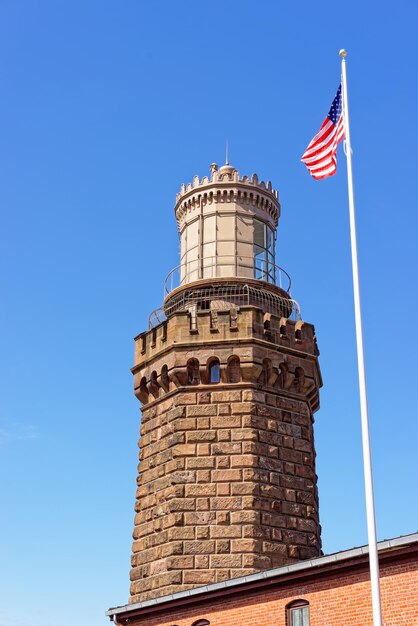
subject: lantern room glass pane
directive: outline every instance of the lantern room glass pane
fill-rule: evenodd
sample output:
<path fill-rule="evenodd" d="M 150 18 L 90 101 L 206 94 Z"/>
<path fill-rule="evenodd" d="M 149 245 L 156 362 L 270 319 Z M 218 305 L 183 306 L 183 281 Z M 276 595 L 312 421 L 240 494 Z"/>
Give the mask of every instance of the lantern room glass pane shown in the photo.
<path fill-rule="evenodd" d="M 181 232 L 180 239 L 180 259 L 181 263 L 180 270 L 180 284 L 182 284 L 186 276 L 186 272 L 187 240 L 186 241 L 187 233 L 187 229 L 185 229 Z"/>
<path fill-rule="evenodd" d="M 260 221 L 255 219 L 254 222 L 254 246 L 259 246 L 263 248 L 265 248 L 265 225 L 264 223 Z"/>
<path fill-rule="evenodd" d="M 274 234 L 272 230 L 267 226 L 266 229 L 267 238 L 266 245 L 267 249 L 270 254 L 274 255 Z"/>
<path fill-rule="evenodd" d="M 203 239 L 204 243 L 210 243 L 216 241 L 216 215 L 211 215 L 204 218 L 203 229 Z"/>
<path fill-rule="evenodd" d="M 263 280 L 274 284 L 275 280 L 274 242 L 274 233 L 272 229 L 263 222 L 259 220 L 254 220 L 254 239 L 253 246 L 254 268 L 254 277 L 259 280 Z"/>
<path fill-rule="evenodd" d="M 187 243 L 186 266 L 186 282 L 191 282 L 200 278 L 199 273 L 199 221 L 197 220 L 189 224 L 187 231 Z"/>

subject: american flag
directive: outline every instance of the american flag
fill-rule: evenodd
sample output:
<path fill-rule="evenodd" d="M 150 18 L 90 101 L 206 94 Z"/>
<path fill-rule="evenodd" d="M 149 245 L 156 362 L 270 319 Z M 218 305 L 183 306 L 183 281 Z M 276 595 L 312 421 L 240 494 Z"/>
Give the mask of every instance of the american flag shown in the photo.
<path fill-rule="evenodd" d="M 326 178 L 335 174 L 337 165 L 336 152 L 338 144 L 344 137 L 344 122 L 342 108 L 342 90 L 340 84 L 328 114 L 320 129 L 309 144 L 301 159 L 308 169 L 312 177 L 317 180 Z"/>

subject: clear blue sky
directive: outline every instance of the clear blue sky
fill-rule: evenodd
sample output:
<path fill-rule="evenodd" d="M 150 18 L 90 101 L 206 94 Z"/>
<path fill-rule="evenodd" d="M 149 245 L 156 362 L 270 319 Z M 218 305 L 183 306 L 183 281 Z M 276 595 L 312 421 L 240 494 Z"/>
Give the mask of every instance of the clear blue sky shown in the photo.
<path fill-rule="evenodd" d="M 339 48 L 347 47 L 360 260 L 378 532 L 380 540 L 418 530 L 417 465 L 417 341 L 416 320 L 417 218 L 416 29 L 418 10 L 415 0 L 344 3 L 315 2 L 229 1 L 3 0 L 0 4 L 0 86 L 1 326 L 0 465 L 2 508 L 0 519 L 0 626 L 99 626 L 107 623 L 106 608 L 127 602 L 140 412 L 132 390 L 133 336 L 146 328 L 148 313 L 161 304 L 163 278 L 178 262 L 178 242 L 172 206 L 181 183 L 206 174 L 212 160 L 222 164 L 226 138 L 230 145 L 230 160 L 242 174 L 256 172 L 279 189 L 282 206 L 277 261 L 293 276 L 293 295 L 301 303 L 303 318 L 316 325 L 324 383 L 316 426 L 317 459 L 324 547 L 327 553 L 366 543 L 345 166 L 340 147 L 338 175 L 324 182 L 314 182 L 298 159 L 327 113 L 339 81 Z"/>

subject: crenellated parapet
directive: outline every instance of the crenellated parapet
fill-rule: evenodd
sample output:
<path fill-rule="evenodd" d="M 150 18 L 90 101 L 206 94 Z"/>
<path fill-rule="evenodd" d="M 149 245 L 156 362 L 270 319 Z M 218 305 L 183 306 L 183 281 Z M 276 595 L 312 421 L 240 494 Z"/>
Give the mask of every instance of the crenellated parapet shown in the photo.
<path fill-rule="evenodd" d="M 259 180 L 257 174 L 240 176 L 239 172 L 233 167 L 229 165 L 224 165 L 219 170 L 216 164 L 212 164 L 210 177 L 205 176 L 201 178 L 195 176 L 192 183 L 182 185 L 180 191 L 176 196 L 175 215 L 180 229 L 185 217 L 196 209 L 201 209 L 207 205 L 221 204 L 226 205 L 235 205 L 257 209 L 269 215 L 273 224 L 277 227 L 280 211 L 280 204 L 278 200 L 278 191 L 273 189 L 271 181 L 264 182 Z"/>
<path fill-rule="evenodd" d="M 142 404 L 147 405 L 184 387 L 193 389 L 197 386 L 212 385 L 210 378 L 210 368 L 214 361 L 219 363 L 220 373 L 219 384 L 264 385 L 277 392 L 281 391 L 308 398 L 312 413 L 319 407 L 318 389 L 322 384 L 317 358 L 319 354 L 313 326 L 300 320 L 294 321 L 267 313 L 256 307 L 249 306 L 236 309 L 213 311 L 200 311 L 196 317 L 187 312 L 179 312 L 160 325 L 136 337 L 134 376 L 135 393 Z"/>

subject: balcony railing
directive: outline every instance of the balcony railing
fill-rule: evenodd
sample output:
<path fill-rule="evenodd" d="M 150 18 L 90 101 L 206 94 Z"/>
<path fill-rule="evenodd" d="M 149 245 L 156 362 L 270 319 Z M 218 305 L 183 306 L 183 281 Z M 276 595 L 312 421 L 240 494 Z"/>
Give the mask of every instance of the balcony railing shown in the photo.
<path fill-rule="evenodd" d="M 178 287 L 200 280 L 218 278 L 245 278 L 258 280 L 274 284 L 290 294 L 291 279 L 288 273 L 282 268 L 265 259 L 232 255 L 218 255 L 194 260 L 180 265 L 171 270 L 164 281 L 164 288 L 165 296 Z"/>

